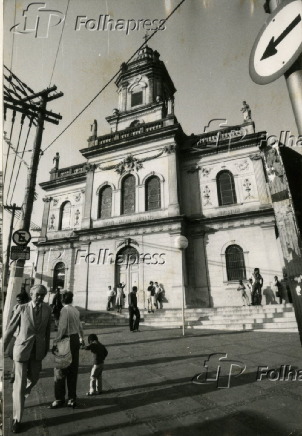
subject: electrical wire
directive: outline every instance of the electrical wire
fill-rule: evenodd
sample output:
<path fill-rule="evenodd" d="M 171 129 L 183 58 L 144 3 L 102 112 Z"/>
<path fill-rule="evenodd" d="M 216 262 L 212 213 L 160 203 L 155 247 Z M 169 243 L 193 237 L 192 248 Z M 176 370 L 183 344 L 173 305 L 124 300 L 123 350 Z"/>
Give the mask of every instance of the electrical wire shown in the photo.
<path fill-rule="evenodd" d="M 25 114 L 22 114 L 21 119 L 21 125 L 18 138 L 15 155 L 11 172 L 11 175 L 10 180 L 8 186 L 7 197 L 8 199 L 9 194 L 12 184 L 12 180 L 14 172 L 16 161 L 18 154 L 19 146 L 24 123 L 24 120 L 26 116 Z"/>
<path fill-rule="evenodd" d="M 13 33 L 12 40 L 11 58 L 10 70 L 12 70 L 13 61 L 14 45 L 14 40 L 15 32 L 11 32 Z M 14 25 L 15 27 L 16 19 L 16 0 L 15 0 L 14 5 Z"/>
<path fill-rule="evenodd" d="M 49 87 L 50 87 L 54 72 L 56 64 L 59 51 L 59 50 L 61 43 L 63 34 L 66 21 L 68 9 L 69 7 L 70 0 L 68 0 L 67 6 L 66 9 L 64 21 L 62 27 L 62 29 L 58 45 L 57 50 L 53 67 L 52 72 L 49 83 Z"/>
<path fill-rule="evenodd" d="M 121 70 L 121 68 L 120 68 L 103 87 L 86 105 L 59 134 L 42 152 L 44 154 L 66 131 L 82 114 L 97 98 L 109 85 L 113 80 L 117 77 Z M 159 29 L 158 27 L 151 35 L 146 38 L 144 43 L 139 47 L 125 63 L 128 64 L 135 56 L 147 43 L 158 31 Z M 174 8 L 164 21 L 161 26 L 163 26 L 168 20 L 176 11 L 186 0 L 181 0 L 178 5 Z"/>
<path fill-rule="evenodd" d="M 21 157 L 22 160 L 19 163 L 19 165 L 15 181 L 12 193 L 11 194 L 10 203 L 12 203 L 12 199 L 14 194 L 17 182 L 19 175 L 22 162 L 26 164 L 27 165 L 23 159 L 29 136 L 30 131 L 33 123 L 33 117 L 31 117 L 29 124 L 29 126 L 26 138 L 22 152 Z"/>

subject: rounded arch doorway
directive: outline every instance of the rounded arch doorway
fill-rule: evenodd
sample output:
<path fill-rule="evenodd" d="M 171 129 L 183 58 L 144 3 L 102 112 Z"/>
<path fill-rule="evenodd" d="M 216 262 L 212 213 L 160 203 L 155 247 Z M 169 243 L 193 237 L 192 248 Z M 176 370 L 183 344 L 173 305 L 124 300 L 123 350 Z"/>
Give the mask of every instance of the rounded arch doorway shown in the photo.
<path fill-rule="evenodd" d="M 60 262 L 56 264 L 54 268 L 53 281 L 53 288 L 54 292 L 59 286 L 60 289 L 64 289 L 65 281 L 65 264 L 62 262 Z"/>
<path fill-rule="evenodd" d="M 125 283 L 124 292 L 127 297 L 131 290 L 134 285 L 139 289 L 139 253 L 134 247 L 130 246 L 126 246 L 119 251 L 116 256 L 116 264 L 115 275 L 116 287 L 120 283 Z M 125 304 L 128 305 L 128 298 L 126 298 Z"/>

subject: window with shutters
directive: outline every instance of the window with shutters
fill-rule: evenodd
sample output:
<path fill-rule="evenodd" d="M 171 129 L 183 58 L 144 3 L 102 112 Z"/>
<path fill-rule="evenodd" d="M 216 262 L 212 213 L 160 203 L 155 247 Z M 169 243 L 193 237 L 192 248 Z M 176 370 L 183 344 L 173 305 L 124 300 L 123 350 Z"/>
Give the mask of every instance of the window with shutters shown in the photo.
<path fill-rule="evenodd" d="M 234 179 L 232 173 L 229 171 L 221 171 L 217 176 L 218 201 L 220 206 L 234 204 L 237 202 L 235 188 Z"/>
<path fill-rule="evenodd" d="M 241 280 L 246 279 L 246 271 L 243 251 L 241 247 L 237 245 L 231 245 L 227 247 L 225 254 L 226 258 L 226 265 L 227 275 L 228 281 Z"/>
<path fill-rule="evenodd" d="M 121 209 L 121 214 L 130 214 L 135 212 L 135 185 L 136 181 L 134 176 L 132 175 L 128 175 L 123 179 L 122 184 L 122 188 Z"/>
<path fill-rule="evenodd" d="M 112 189 L 111 187 L 107 185 L 102 188 L 99 193 L 99 201 L 98 218 L 104 219 L 109 218 L 112 216 Z"/>
<path fill-rule="evenodd" d="M 154 210 L 156 209 L 160 209 L 161 207 L 161 198 L 160 181 L 158 177 L 157 176 L 153 176 L 149 178 L 148 178 L 145 185 L 145 195 L 146 203 L 145 207 L 146 211 Z"/>

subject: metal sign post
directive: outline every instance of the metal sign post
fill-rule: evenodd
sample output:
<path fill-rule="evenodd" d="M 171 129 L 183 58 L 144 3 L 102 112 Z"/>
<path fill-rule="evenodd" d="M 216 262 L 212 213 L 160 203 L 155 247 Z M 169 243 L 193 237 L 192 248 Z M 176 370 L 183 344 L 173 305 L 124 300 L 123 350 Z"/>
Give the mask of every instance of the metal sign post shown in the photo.
<path fill-rule="evenodd" d="M 249 66 L 251 79 L 256 83 L 261 85 L 270 83 L 275 80 L 284 75 L 286 79 L 289 94 L 298 130 L 299 135 L 302 135 L 302 32 L 302 4 L 301 0 L 267 0 L 265 7 L 266 11 L 272 13 L 257 36 L 251 53 Z"/>

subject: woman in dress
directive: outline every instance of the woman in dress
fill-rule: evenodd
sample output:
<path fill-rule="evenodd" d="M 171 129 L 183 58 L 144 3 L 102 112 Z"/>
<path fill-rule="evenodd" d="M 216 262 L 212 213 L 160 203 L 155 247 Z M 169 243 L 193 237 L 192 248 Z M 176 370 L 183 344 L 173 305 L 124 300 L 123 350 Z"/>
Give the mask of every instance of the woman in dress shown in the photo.
<path fill-rule="evenodd" d="M 75 408 L 76 406 L 76 391 L 78 371 L 79 361 L 79 355 L 80 343 L 84 345 L 84 337 L 82 325 L 80 319 L 80 313 L 76 308 L 72 306 L 73 298 L 73 293 L 65 290 L 61 292 L 63 307 L 61 310 L 59 319 L 57 336 L 54 340 L 53 350 L 56 346 L 56 342 L 64 338 L 69 336 L 70 340 L 70 349 L 72 357 L 72 363 L 65 369 L 54 368 L 54 381 L 55 401 L 50 406 L 51 409 L 55 409 L 64 406 L 65 402 L 66 383 L 67 383 L 68 399 L 67 406 Z"/>
<path fill-rule="evenodd" d="M 117 312 L 120 313 L 122 312 L 123 302 L 124 304 L 124 299 L 125 295 L 123 290 L 125 286 L 125 284 L 124 283 L 120 283 L 117 287 L 116 292 L 116 300 Z"/>

